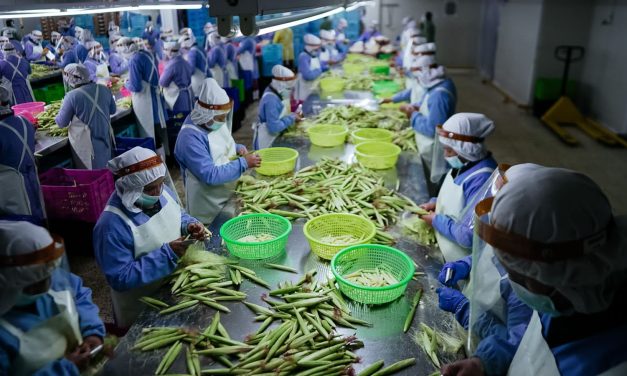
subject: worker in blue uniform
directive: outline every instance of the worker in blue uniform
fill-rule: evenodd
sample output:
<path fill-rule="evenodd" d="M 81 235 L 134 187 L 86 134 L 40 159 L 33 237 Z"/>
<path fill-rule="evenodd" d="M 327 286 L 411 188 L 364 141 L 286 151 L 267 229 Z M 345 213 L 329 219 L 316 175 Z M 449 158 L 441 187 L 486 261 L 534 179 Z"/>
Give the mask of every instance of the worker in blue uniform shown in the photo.
<path fill-rule="evenodd" d="M 92 301 L 90 289 L 83 286 L 81 279 L 60 267 L 64 252 L 63 244 L 58 238 L 54 240 L 45 228 L 26 222 L 0 221 L 0 266 L 0 375 L 78 375 L 89 366 L 91 351 L 104 343 L 105 327 L 98 315 L 99 309 Z"/>
<path fill-rule="evenodd" d="M 366 43 L 371 39 L 375 37 L 380 36 L 382 35 L 380 31 L 379 30 L 379 25 L 378 21 L 374 20 L 372 20 L 370 26 L 366 28 L 366 30 L 362 33 L 358 39 L 358 40 L 363 42 L 364 44 Z"/>
<path fill-rule="evenodd" d="M 4 60 L 0 61 L 0 76 L 1 84 L 7 88 L 11 87 L 11 94 L 12 104 L 17 104 L 34 101 L 34 97 L 28 76 L 31 72 L 30 63 L 18 54 L 11 43 L 5 43 L 3 47 Z"/>
<path fill-rule="evenodd" d="M 71 90 L 65 97 L 55 121 L 59 127 L 69 127 L 68 135 L 72 151 L 75 168 L 88 169 L 101 169 L 105 167 L 112 154 L 113 131 L 111 127 L 111 117 L 116 111 L 116 103 L 109 88 L 91 81 L 89 72 L 85 66 L 78 64 L 72 64 L 64 68 L 64 79 Z"/>
<path fill-rule="evenodd" d="M 24 50 L 21 41 L 17 39 L 17 37 L 15 33 L 14 33 L 9 29 L 4 29 L 0 34 L 0 35 L 5 37 L 9 39 L 10 44 L 12 44 L 16 51 L 19 56 L 24 56 Z"/>
<path fill-rule="evenodd" d="M 211 48 L 211 46 L 209 42 L 209 35 L 217 30 L 216 29 L 215 27 L 211 22 L 207 22 L 203 27 L 204 40 L 202 44 L 204 50 L 208 53 Z"/>
<path fill-rule="evenodd" d="M 160 286 L 162 281 L 175 270 L 179 258 L 184 255 L 189 244 L 183 240 L 188 234 L 199 241 L 205 239 L 205 227 L 194 218 L 188 215 L 177 203 L 175 193 L 163 183 L 167 169 L 159 156 L 152 150 L 136 147 L 109 161 L 108 167 L 117 177 L 114 190 L 94 229 L 94 250 L 97 263 L 104 274 L 111 289 L 114 313 L 117 326 L 121 328 L 128 328 L 138 316 L 142 308 L 138 300 L 142 296 L 153 294 Z"/>
<path fill-rule="evenodd" d="M 96 41 L 88 42 L 88 49 L 89 51 L 88 56 L 83 65 L 87 68 L 90 74 L 90 80 L 104 85 L 108 85 L 110 81 L 110 76 L 109 67 L 107 63 L 107 58 L 100 43 Z"/>
<path fill-rule="evenodd" d="M 192 112 L 185 121 L 179 135 L 175 150 L 175 156 L 180 166 L 185 186 L 187 204 L 190 214 L 207 224 L 211 223 L 233 193 L 237 181 L 244 171 L 248 169 L 258 167 L 261 161 L 260 157 L 255 154 L 249 154 L 245 146 L 236 144 L 231 134 L 231 126 L 232 102 L 224 90 L 217 83 L 214 79 L 208 77 L 203 84 L 200 95 Z"/>
<path fill-rule="evenodd" d="M 108 60 L 109 67 L 112 74 L 119 75 L 125 74 L 128 70 L 128 61 L 118 51 L 118 47 L 117 45 L 122 36 L 118 34 L 115 34 L 110 37 L 110 50 Z"/>
<path fill-rule="evenodd" d="M 272 81 L 265 91 L 260 101 L 259 108 L 258 122 L 254 124 L 255 131 L 253 143 L 254 149 L 257 150 L 270 147 L 278 135 L 294 123 L 302 120 L 302 114 L 296 113 L 291 113 L 290 106 L 291 95 L 296 82 L 296 76 L 291 70 L 281 65 L 275 65 L 272 69 Z"/>
<path fill-rule="evenodd" d="M 0 187 L 0 218 L 5 219 L 27 220 L 38 225 L 43 225 L 45 221 L 44 205 L 34 156 L 35 146 L 35 130 L 32 124 L 22 116 L 14 116 L 10 106 L 10 95 L 8 90 L 0 85 L 0 179 L 3 183 Z"/>
<path fill-rule="evenodd" d="M 336 48 L 341 54 L 345 56 L 348 52 L 350 41 L 346 36 L 345 32 L 348 25 L 348 21 L 344 18 L 340 18 L 337 23 L 335 30 L 336 34 Z"/>
<path fill-rule="evenodd" d="M 48 49 L 54 56 L 54 57 L 55 58 L 51 60 L 57 60 L 58 58 L 58 50 L 62 40 L 62 36 L 59 32 L 53 31 L 51 33 L 51 37 L 49 42 L 45 41 L 44 42 L 44 47 Z"/>
<path fill-rule="evenodd" d="M 226 69 L 226 65 L 227 61 L 225 48 L 217 31 L 212 33 L 208 37 L 209 39 L 210 49 L 207 55 L 208 68 L 211 73 L 211 77 L 215 79 L 219 86 L 224 88 L 230 86 L 229 80 Z"/>
<path fill-rule="evenodd" d="M 298 70 L 296 92 L 296 99 L 300 101 L 305 101 L 312 92 L 315 84 L 315 80 L 318 79 L 324 70 L 319 57 L 321 45 L 321 39 L 311 34 L 305 34 L 304 39 L 305 45 L 304 50 L 300 54 L 298 58 Z"/>
<path fill-rule="evenodd" d="M 33 30 L 27 37 L 27 39 L 24 45 L 24 51 L 26 59 L 31 62 L 38 61 L 46 61 L 46 55 L 49 50 L 43 46 L 43 35 L 41 31 L 37 30 Z"/>
<path fill-rule="evenodd" d="M 340 53 L 336 47 L 336 35 L 335 30 L 320 30 L 320 37 L 322 45 L 321 50 L 320 48 L 319 58 L 323 66 L 331 66 L 341 62 L 344 58 L 343 54 Z"/>
<path fill-rule="evenodd" d="M 82 62 L 79 58 L 77 54 L 76 48 L 77 42 L 73 37 L 68 36 L 64 36 L 57 52 L 57 57 L 61 55 L 61 60 L 58 64 L 63 68 L 70 64 L 78 64 Z"/>
<path fill-rule="evenodd" d="M 624 313 L 627 294 L 627 217 L 613 215 L 610 203 L 598 185 L 587 176 L 571 170 L 541 166 L 519 178 L 509 178 L 493 199 L 481 201 L 476 207 L 478 234 L 473 246 L 473 292 L 478 282 L 481 289 L 482 270 L 475 270 L 484 258 L 496 258 L 508 273 L 512 289 L 522 301 L 534 310 L 529 324 L 508 370 L 508 375 L 624 375 L 627 370 L 627 318 Z M 445 367 L 442 371 L 443 376 L 469 372 L 480 374 L 487 371 L 478 359 L 470 358 Z"/>
<path fill-rule="evenodd" d="M 233 43 L 229 41 L 229 42 L 225 43 L 225 50 L 227 62 L 226 63 L 226 70 L 230 81 L 237 80 L 239 79 L 238 65 L 237 56 L 237 50 Z M 229 85 L 230 88 L 230 82 Z"/>
<path fill-rule="evenodd" d="M 198 97 L 202 84 L 207 77 L 211 77 L 211 73 L 208 66 L 207 55 L 205 51 L 199 47 L 193 34 L 190 30 L 179 38 L 179 43 L 181 47 L 183 56 L 193 69 L 192 80 L 191 78 L 192 86 L 192 90 L 194 97 Z"/>
<path fill-rule="evenodd" d="M 254 82 L 258 77 L 258 70 L 257 61 L 255 55 L 255 48 L 256 44 L 254 38 L 249 37 L 245 37 L 240 43 L 237 53 L 239 66 L 239 77 L 244 80 L 244 86 L 247 91 L 253 89 Z"/>
<path fill-rule="evenodd" d="M 166 103 L 173 117 L 186 117 L 191 111 L 193 104 L 194 97 L 191 88 L 191 78 L 193 73 L 193 69 L 181 55 L 180 50 L 180 46 L 178 42 L 169 42 L 165 44 L 165 54 L 168 60 L 164 71 L 158 82 L 163 89 L 162 89 Z"/>

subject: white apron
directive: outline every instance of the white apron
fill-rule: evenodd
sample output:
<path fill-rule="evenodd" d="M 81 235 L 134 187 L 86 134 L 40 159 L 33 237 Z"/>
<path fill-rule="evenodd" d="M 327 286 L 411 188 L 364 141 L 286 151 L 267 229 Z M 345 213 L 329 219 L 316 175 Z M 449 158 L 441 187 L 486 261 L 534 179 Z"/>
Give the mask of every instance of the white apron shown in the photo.
<path fill-rule="evenodd" d="M 203 81 L 208 77 L 206 71 L 204 72 L 197 68 L 195 68 L 194 72 L 191 78 L 191 86 L 194 97 L 198 97 L 199 96 Z M 207 58 L 205 53 L 195 46 L 191 48 L 197 48 L 198 52 L 204 61 L 205 71 L 208 67 L 208 63 Z M 195 67 L 195 62 L 191 62 Z"/>
<path fill-rule="evenodd" d="M 33 43 L 33 48 L 32 50 L 33 54 L 37 55 L 41 56 L 33 61 L 41 61 L 45 60 L 45 56 L 43 54 L 43 47 L 41 43 L 36 45 L 34 44 Z"/>
<path fill-rule="evenodd" d="M 426 92 L 426 90 L 420 85 L 416 82 L 416 79 L 410 79 L 413 83 L 409 88 L 411 89 L 410 94 L 410 104 L 414 104 L 419 103 L 421 102 Z"/>
<path fill-rule="evenodd" d="M 238 60 L 240 66 L 243 71 L 254 71 L 254 60 L 253 56 L 250 52 L 246 51 L 246 52 L 241 53 Z"/>
<path fill-rule="evenodd" d="M 438 195 L 436 203 L 436 214 L 444 215 L 450 217 L 456 221 L 460 220 L 460 214 L 465 207 L 465 203 L 463 187 L 463 183 L 474 176 L 481 173 L 490 173 L 494 170 L 488 167 L 484 167 L 475 171 L 467 176 L 459 185 L 455 184 L 452 174 L 452 170 L 448 172 Z M 440 249 L 443 255 L 445 262 L 452 262 L 461 259 L 469 254 L 470 250 L 465 249 L 458 244 L 436 231 L 435 232 L 436 237 Z"/>
<path fill-rule="evenodd" d="M 18 56 L 18 61 L 16 66 L 7 59 L 3 60 L 13 68 L 13 72 L 12 76 L 10 79 L 11 83 L 17 74 L 18 75 L 24 79 L 26 83 L 28 89 L 33 100 L 35 100 L 35 97 L 29 80 L 27 76 L 26 78 L 19 70 L 18 67 L 20 62 L 22 58 Z M 11 92 L 13 104 L 17 104 L 17 102 L 13 90 L 11 90 Z"/>
<path fill-rule="evenodd" d="M 304 79 L 304 78 L 300 72 L 297 74 L 296 97 L 297 100 L 302 101 L 306 100 L 313 90 L 313 89 L 317 82 L 317 80 L 308 81 Z M 321 65 L 320 66 L 320 61 L 318 57 L 311 57 L 310 65 L 310 69 L 313 70 L 320 69 Z"/>
<path fill-rule="evenodd" d="M 110 76 L 108 66 L 106 63 L 102 63 L 96 66 L 96 83 L 107 86 L 110 80 Z"/>
<path fill-rule="evenodd" d="M 133 235 L 134 257 L 136 259 L 161 247 L 164 243 L 168 243 L 181 237 L 181 209 L 174 198 L 170 196 L 165 189 L 163 195 L 167 202 L 161 209 L 145 223 L 138 226 L 121 210 L 108 204 L 105 210 L 121 217 L 129 227 Z M 140 313 L 143 307 L 138 300 L 141 296 L 147 296 L 156 292 L 162 283 L 160 279 L 147 285 L 138 287 L 127 291 L 121 292 L 111 289 L 113 305 L 116 323 L 119 327 L 124 328 L 131 326 Z"/>
<path fill-rule="evenodd" d="M 230 198 L 235 188 L 237 181 L 230 182 L 220 185 L 209 185 L 204 182 L 200 181 L 189 170 L 185 170 L 185 184 L 187 207 L 190 214 L 206 225 L 209 225 L 221 210 L 224 205 Z M 225 165 L 231 162 L 230 158 L 236 155 L 236 146 L 232 136 L 227 126 L 223 126 L 216 131 L 209 132 L 207 136 L 210 147 L 210 152 L 213 163 L 217 166 Z M 189 128 L 198 132 L 203 132 L 195 126 L 186 123 L 181 129 Z"/>
<path fill-rule="evenodd" d="M 140 137 L 150 137 L 155 139 L 155 131 L 154 126 L 156 122 L 153 116 L 152 90 L 154 90 L 156 98 L 158 116 L 158 120 L 162 128 L 166 128 L 166 122 L 163 113 L 163 109 L 161 99 L 161 94 L 158 86 L 152 87 L 147 81 L 142 81 L 142 89 L 139 93 L 133 92 L 131 96 L 132 102 L 132 108 L 140 124 Z M 152 57 L 148 55 L 152 64 L 152 69 L 149 77 L 149 81 L 152 81 L 153 77 L 159 73 Z M 145 53 L 140 51 L 136 53 Z"/>
<path fill-rule="evenodd" d="M 426 167 L 427 171 L 431 171 L 431 169 L 433 158 L 434 142 L 434 138 L 426 136 L 418 132 L 415 132 L 415 139 L 418 149 L 418 151 L 424 164 Z M 428 118 L 430 114 L 429 107 L 429 98 L 430 94 L 427 90 L 424 95 L 424 98 L 420 106 L 420 112 L 424 117 Z M 446 89 L 441 87 L 437 87 L 434 91 L 442 91 L 447 92 L 449 95 L 454 96 Z M 442 154 L 441 158 L 444 158 Z"/>
<path fill-rule="evenodd" d="M 220 68 L 217 64 L 214 68 L 209 68 L 213 78 L 214 78 L 220 87 L 224 87 L 225 82 L 225 77 L 224 72 L 221 67 Z"/>
<path fill-rule="evenodd" d="M 0 325 L 19 340 L 19 353 L 12 364 L 11 374 L 16 376 L 31 375 L 49 363 L 63 358 L 66 352 L 73 350 L 83 342 L 79 324 L 79 316 L 72 296 L 69 290 L 61 291 L 48 290 L 48 294 L 54 299 L 59 312 L 58 314 L 36 325 L 26 332 L 14 326 L 4 319 L 0 319 Z"/>
<path fill-rule="evenodd" d="M 239 77 L 237 69 L 235 65 L 232 61 L 228 61 L 226 65 L 226 68 L 228 76 L 230 79 L 231 80 L 235 80 L 239 79 Z"/>
<path fill-rule="evenodd" d="M 328 62 L 331 58 L 331 54 L 329 49 L 324 49 L 323 51 L 322 49 L 319 55 L 319 60 L 322 62 Z"/>
<path fill-rule="evenodd" d="M 271 133 L 269 131 L 266 123 L 254 122 L 252 126 L 253 126 L 254 135 L 253 144 L 256 150 L 264 149 L 270 147 L 274 141 L 278 136 Z M 279 116 L 279 120 L 280 119 L 290 114 L 291 104 L 289 98 L 282 100 L 283 105 L 283 109 Z M 268 95 L 277 95 L 272 92 L 265 92 L 262 97 L 262 98 Z"/>
<path fill-rule="evenodd" d="M 72 152 L 75 168 L 80 169 L 92 169 L 92 161 L 94 157 L 94 152 L 89 125 L 96 114 L 96 110 L 106 118 L 109 116 L 102 110 L 98 104 L 100 90 L 97 86 L 95 98 L 92 98 L 87 91 L 79 87 L 73 90 L 81 91 L 92 103 L 92 108 L 87 123 L 82 122 L 75 114 L 69 126 L 68 133 L 69 142 L 72 148 Z M 109 126 L 109 132 L 113 138 L 113 131 Z"/>
<path fill-rule="evenodd" d="M 20 165 L 17 169 L 0 163 L 0 180 L 3 184 L 0 184 L 0 212 L 8 214 L 23 215 L 32 215 L 32 210 L 25 183 L 24 176 L 20 173 L 19 168 L 24 160 L 28 158 L 35 164 L 32 154 L 28 151 L 27 132 L 27 127 L 32 125 L 25 123 L 25 119 L 18 117 L 23 124 L 24 133 L 20 134 L 12 127 L 5 123 L 0 121 L 0 127 L 6 127 L 14 133 L 22 143 L 22 154 L 20 160 Z M 45 210 L 41 189 L 39 192 L 40 206 Z"/>

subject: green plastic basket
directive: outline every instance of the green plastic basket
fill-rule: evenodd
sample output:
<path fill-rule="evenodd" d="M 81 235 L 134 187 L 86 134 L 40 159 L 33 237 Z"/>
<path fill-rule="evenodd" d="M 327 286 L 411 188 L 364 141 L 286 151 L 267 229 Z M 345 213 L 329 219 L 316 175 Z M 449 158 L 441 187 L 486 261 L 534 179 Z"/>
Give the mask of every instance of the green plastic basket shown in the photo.
<path fill-rule="evenodd" d="M 345 126 L 330 124 L 318 124 L 311 127 L 307 131 L 312 144 L 323 147 L 332 147 L 344 144 L 349 130 Z"/>
<path fill-rule="evenodd" d="M 343 90 L 346 84 L 346 80 L 340 78 L 334 77 L 328 77 L 320 79 L 320 87 L 322 91 L 327 92 L 339 92 Z"/>
<path fill-rule="evenodd" d="M 338 213 L 331 213 L 322 215 L 308 221 L 302 230 L 310 245 L 312 252 L 321 258 L 329 260 L 337 253 L 341 250 L 349 246 L 368 243 L 376 234 L 376 228 L 373 222 L 368 219 L 362 217 L 354 214 Z M 361 240 L 348 244 L 343 244 L 339 245 L 323 242 L 320 240 L 327 236 L 342 236 L 344 235 L 351 235 Z"/>
<path fill-rule="evenodd" d="M 256 153 L 261 157 L 262 161 L 260 166 L 256 168 L 256 172 L 263 175 L 270 176 L 281 175 L 292 172 L 294 170 L 299 154 L 295 149 L 280 147 L 274 147 L 258 150 Z"/>
<path fill-rule="evenodd" d="M 370 68 L 371 73 L 374 74 L 386 75 L 386 76 L 390 74 L 390 67 L 388 66 L 375 66 Z"/>
<path fill-rule="evenodd" d="M 395 300 L 403 294 L 415 271 L 415 267 L 411 259 L 403 252 L 394 248 L 382 245 L 365 244 L 345 248 L 334 256 L 331 262 L 331 268 L 341 292 L 352 300 L 366 304 L 384 304 Z M 386 271 L 396 278 L 399 282 L 393 285 L 382 287 L 367 287 L 346 280 L 343 276 L 362 269 L 378 268 Z"/>
<path fill-rule="evenodd" d="M 355 154 L 359 162 L 364 166 L 371 169 L 388 169 L 395 166 L 402 149 L 394 143 L 374 141 L 367 141 L 369 142 L 364 142 L 355 146 Z"/>
<path fill-rule="evenodd" d="M 235 256 L 244 259 L 261 259 L 273 257 L 281 253 L 285 248 L 292 226 L 289 220 L 281 216 L 273 214 L 249 214 L 233 218 L 223 224 L 220 230 L 220 234 L 224 241 L 230 253 Z M 260 242 L 242 242 L 238 240 L 248 236 L 261 234 L 268 234 L 276 237 L 274 239 Z"/>
<path fill-rule="evenodd" d="M 386 98 L 392 96 L 397 93 L 400 89 L 400 84 L 392 80 L 380 80 L 378 81 L 374 81 L 372 88 L 372 90 L 377 96 Z"/>
<path fill-rule="evenodd" d="M 353 144 L 358 145 L 364 142 L 374 141 L 385 142 L 393 142 L 394 133 L 386 129 L 372 128 L 361 128 L 353 131 L 351 135 Z"/>

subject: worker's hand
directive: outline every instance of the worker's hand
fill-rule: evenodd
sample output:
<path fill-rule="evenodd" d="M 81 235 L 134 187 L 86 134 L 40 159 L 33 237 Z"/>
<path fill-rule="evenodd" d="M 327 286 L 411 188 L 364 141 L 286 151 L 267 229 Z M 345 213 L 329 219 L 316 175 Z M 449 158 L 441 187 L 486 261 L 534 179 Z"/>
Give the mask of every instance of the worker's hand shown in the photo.
<path fill-rule="evenodd" d="M 457 260 L 459 261 L 445 263 L 438 276 L 438 280 L 443 284 L 449 287 L 456 285 L 458 281 L 468 279 L 470 275 L 471 268 L 469 264 L 461 260 Z M 452 269 L 452 276 L 450 280 L 446 283 L 446 274 L 448 269 Z"/>
<path fill-rule="evenodd" d="M 83 342 L 81 346 L 80 345 L 81 351 L 85 351 L 89 352 L 98 346 L 102 344 L 103 344 L 103 340 L 100 337 L 94 335 L 83 338 Z"/>
<path fill-rule="evenodd" d="M 44 48 L 42 51 L 42 56 L 47 54 L 49 51 L 49 49 L 48 48 Z"/>
<path fill-rule="evenodd" d="M 442 287 L 436 289 L 439 299 L 439 305 L 440 309 L 448 312 L 455 313 L 459 310 L 464 303 L 469 300 L 458 290 L 446 287 Z"/>
<path fill-rule="evenodd" d="M 243 145 L 238 148 L 237 153 L 241 156 L 243 156 L 247 154 L 248 152 L 247 148 Z"/>
<path fill-rule="evenodd" d="M 392 98 L 385 98 L 383 99 L 382 99 L 380 103 L 382 104 L 391 103 L 393 102 Z"/>
<path fill-rule="evenodd" d="M 409 118 L 410 118 L 413 112 L 417 111 L 416 107 L 410 104 L 404 104 L 398 109 L 402 112 Z"/>
<path fill-rule="evenodd" d="M 65 353 L 65 358 L 76 365 L 79 370 L 84 370 L 88 367 L 90 358 L 89 353 L 83 346 L 78 346 L 71 352 Z"/>
<path fill-rule="evenodd" d="M 425 203 L 422 204 L 418 206 L 427 211 L 434 211 L 436 208 L 436 203 L 434 202 L 429 202 Z"/>
<path fill-rule="evenodd" d="M 189 245 L 188 243 L 184 242 L 184 237 L 181 237 L 169 243 L 170 247 L 173 251 L 178 257 L 182 257 L 185 253 Z"/>
<path fill-rule="evenodd" d="M 432 223 L 435 216 L 436 215 L 435 212 L 431 212 L 428 214 L 422 215 L 419 217 L 431 226 L 433 226 L 433 224 Z"/>
<path fill-rule="evenodd" d="M 199 222 L 196 222 L 188 224 L 187 231 L 190 236 L 197 240 L 204 240 L 206 236 L 206 234 L 205 229 L 203 224 Z"/>
<path fill-rule="evenodd" d="M 472 358 L 465 359 L 443 366 L 441 370 L 441 376 L 482 376 L 485 374 L 482 363 L 478 357 L 470 357 Z"/>
<path fill-rule="evenodd" d="M 257 154 L 254 153 L 252 154 L 247 155 L 243 158 L 245 158 L 248 166 L 248 168 L 255 168 L 260 166 L 261 162 L 261 157 Z"/>
<path fill-rule="evenodd" d="M 297 122 L 297 123 L 302 121 L 303 120 L 303 116 L 302 113 L 297 113 L 299 112 L 295 113 L 294 112 L 295 122 Z"/>

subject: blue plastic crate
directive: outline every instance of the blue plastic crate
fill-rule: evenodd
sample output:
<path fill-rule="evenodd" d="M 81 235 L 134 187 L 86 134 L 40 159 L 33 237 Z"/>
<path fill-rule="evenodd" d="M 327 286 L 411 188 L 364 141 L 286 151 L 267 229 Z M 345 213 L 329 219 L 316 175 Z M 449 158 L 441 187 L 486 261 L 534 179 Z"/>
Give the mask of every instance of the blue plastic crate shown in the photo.
<path fill-rule="evenodd" d="M 131 149 L 138 146 L 150 149 L 154 151 L 155 149 L 155 144 L 153 138 L 145 138 L 123 137 L 115 137 L 115 141 L 116 143 L 114 151 L 114 156 L 118 156 Z"/>
<path fill-rule="evenodd" d="M 262 61 L 282 61 L 283 51 L 283 46 L 280 44 L 269 44 L 262 47 L 261 55 L 262 57 Z"/>
<path fill-rule="evenodd" d="M 115 134 L 116 137 L 138 137 L 138 131 L 137 124 L 131 124 L 125 129 Z"/>

